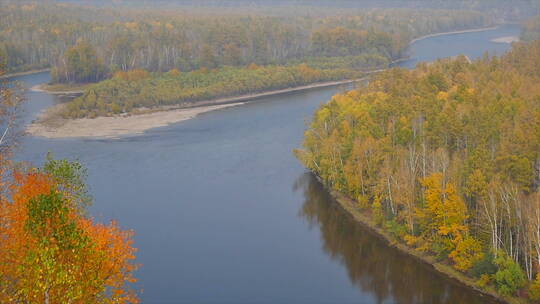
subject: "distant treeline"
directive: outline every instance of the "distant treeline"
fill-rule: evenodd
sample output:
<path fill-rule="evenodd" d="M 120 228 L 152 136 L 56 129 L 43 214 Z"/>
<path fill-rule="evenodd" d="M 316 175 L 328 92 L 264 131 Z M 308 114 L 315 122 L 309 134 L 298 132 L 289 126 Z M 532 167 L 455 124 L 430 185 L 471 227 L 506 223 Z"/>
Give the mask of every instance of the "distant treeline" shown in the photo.
<path fill-rule="evenodd" d="M 152 7 L 157 5 L 163 7 L 184 7 L 188 6 L 201 7 L 216 7 L 227 8 L 250 7 L 263 7 L 267 8 L 286 7 L 291 5 L 309 7 L 318 7 L 357 9 L 384 8 L 434 9 L 467 10 L 473 10 L 482 12 L 492 17 L 500 22 L 517 22 L 523 19 L 540 13 L 540 0 L 454 0 L 450 1 L 446 0 L 112 0 L 62 0 L 61 2 L 91 5 L 123 7 Z"/>
<path fill-rule="evenodd" d="M 105 8 L 87 7 L 70 4 L 45 4 L 8 2 L 0 5 L 0 55 L 6 63 L 9 72 L 21 71 L 52 66 L 54 82 L 93 82 L 112 76 L 115 72 L 136 69 L 144 69 L 151 72 L 164 72 L 174 69 L 185 71 L 226 66 L 245 66 L 251 63 L 262 65 L 301 62 L 307 58 L 369 55 L 374 58 L 380 56 L 389 60 L 403 56 L 408 43 L 412 38 L 431 33 L 480 27 L 490 25 L 490 19 L 480 12 L 462 11 L 396 9 L 379 9 L 363 10 L 304 7 L 281 7 L 269 9 L 245 8 L 193 8 L 173 9 Z"/>
<path fill-rule="evenodd" d="M 328 185 L 355 200 L 357 209 L 371 216 L 375 222 L 401 242 L 434 256 L 437 261 L 450 264 L 457 270 L 474 278 L 478 287 L 494 286 L 502 296 L 521 296 L 540 301 L 540 41 L 514 44 L 512 51 L 501 57 L 485 57 L 472 63 L 461 57 L 455 60 L 443 60 L 430 64 L 422 64 L 413 70 L 397 68 L 386 71 L 374 77 L 367 86 L 334 97 L 317 111 L 305 135 L 303 149 L 296 151 L 298 158 Z"/>
<path fill-rule="evenodd" d="M 474 1 L 466 0 L 455 0 L 451 1 L 445 0 L 112 0 L 58 0 L 58 2 L 99 5 L 117 5 L 115 6 L 127 5 L 146 6 L 160 4 L 158 5 L 183 6 L 217 6 L 224 7 L 253 6 L 253 5 L 270 7 L 275 6 L 288 6 L 293 5 L 338 7 L 343 8 L 398 8 L 402 7 L 415 8 L 433 8 L 456 9 L 476 9 L 487 8 L 492 9 L 512 7 L 517 8 L 538 7 L 540 2 L 536 0 L 478 0 Z"/>

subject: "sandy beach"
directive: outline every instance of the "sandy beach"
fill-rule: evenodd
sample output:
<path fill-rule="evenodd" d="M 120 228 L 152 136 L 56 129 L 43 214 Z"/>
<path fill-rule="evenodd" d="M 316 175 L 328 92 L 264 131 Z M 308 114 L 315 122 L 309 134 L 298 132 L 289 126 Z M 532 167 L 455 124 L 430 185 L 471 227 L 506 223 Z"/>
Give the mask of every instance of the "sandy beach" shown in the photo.
<path fill-rule="evenodd" d="M 71 119 L 64 119 L 58 118 L 57 112 L 61 110 L 62 104 L 48 109 L 39 115 L 38 119 L 31 124 L 25 129 L 29 135 L 51 138 L 91 137 L 102 138 L 116 138 L 125 135 L 129 135 L 140 134 L 147 130 L 172 124 L 194 118 L 199 114 L 229 107 L 243 104 L 247 101 L 265 97 L 305 90 L 310 89 L 333 86 L 361 81 L 366 78 L 337 81 L 320 83 L 254 94 L 250 94 L 234 97 L 221 98 L 203 101 L 198 101 L 187 105 L 183 108 L 170 108 L 165 107 L 151 113 L 106 117 Z M 378 72 L 381 70 L 367 72 L 366 74 Z M 39 86 L 35 88 L 39 91 Z"/>
<path fill-rule="evenodd" d="M 33 123 L 27 127 L 26 132 L 31 135 L 49 138 L 91 137 L 102 138 L 116 138 L 125 135 L 129 135 L 140 134 L 149 129 L 166 126 L 170 124 L 186 120 L 193 118 L 202 113 L 221 109 L 243 104 L 244 103 L 233 103 L 228 104 L 163 111 L 145 114 L 135 115 L 130 116 L 102 117 L 91 119 L 86 118 L 80 119 L 62 119 L 58 120 L 37 122 Z"/>
<path fill-rule="evenodd" d="M 505 36 L 507 37 L 502 37 L 490 40 L 493 42 L 498 43 L 506 43 L 510 44 L 511 43 L 518 42 L 520 41 L 519 37 L 515 36 Z"/>
<path fill-rule="evenodd" d="M 454 31 L 431 34 L 419 37 L 410 41 L 409 44 L 410 45 L 416 42 L 429 38 L 441 36 L 451 35 L 469 33 L 480 32 L 492 30 L 497 29 L 497 26 L 493 26 L 495 27 L 490 27 L 474 29 L 466 30 Z"/>

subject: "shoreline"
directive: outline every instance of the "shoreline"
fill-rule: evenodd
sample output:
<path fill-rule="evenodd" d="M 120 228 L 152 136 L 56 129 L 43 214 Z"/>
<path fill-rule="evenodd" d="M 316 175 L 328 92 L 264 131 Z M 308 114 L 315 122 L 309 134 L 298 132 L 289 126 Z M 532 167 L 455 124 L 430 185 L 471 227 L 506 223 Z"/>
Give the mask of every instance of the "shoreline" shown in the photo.
<path fill-rule="evenodd" d="M 436 261 L 434 256 L 419 251 L 397 240 L 387 231 L 383 228 L 378 226 L 368 211 L 363 210 L 357 207 L 357 202 L 345 195 L 330 187 L 314 172 L 308 170 L 329 193 L 337 205 L 341 208 L 356 222 L 363 226 L 376 237 L 384 241 L 390 247 L 394 248 L 418 261 L 422 263 L 446 279 L 454 283 L 462 286 L 500 303 L 518 304 L 525 303 L 523 299 L 516 297 L 502 297 L 491 285 L 484 289 L 476 284 L 477 279 L 468 276 L 454 269 L 451 265 Z M 434 37 L 492 30 L 498 28 L 498 26 L 494 27 L 442 33 L 426 35 L 415 39 L 410 42 L 409 46 L 421 40 Z M 507 37 L 502 38 L 500 43 L 509 43 Z"/>
<path fill-rule="evenodd" d="M 246 102 L 266 97 L 275 96 L 307 90 L 334 86 L 359 82 L 367 79 L 370 75 L 388 70 L 391 65 L 408 60 L 410 58 L 399 58 L 392 61 L 388 67 L 364 72 L 364 76 L 360 78 L 315 83 L 301 86 L 230 97 L 217 98 L 209 100 L 191 102 L 180 106 L 170 106 L 151 109 L 151 113 L 128 115 L 119 115 L 107 117 L 70 119 L 56 119 L 54 123 L 50 123 L 52 114 L 58 110 L 57 106 L 50 108 L 41 113 L 36 120 L 26 127 L 26 132 L 30 135 L 49 138 L 74 138 L 78 137 L 95 138 L 116 138 L 120 136 L 140 134 L 151 129 L 165 126 L 193 118 L 199 114 L 233 105 L 242 104 Z M 420 37 L 412 40 L 409 45 L 424 39 L 440 36 L 486 31 L 498 28 L 499 27 L 491 27 L 431 34 Z M 71 91 L 48 91 L 41 85 L 32 86 L 31 90 L 35 92 L 41 92 L 56 95 L 74 95 L 84 93 L 79 90 Z M 50 69 L 23 72 L 27 74 L 39 73 Z M 179 111 L 186 112 L 191 109 L 196 114 L 190 113 L 179 114 Z M 131 123 L 135 120 L 139 120 L 145 123 L 137 124 Z M 173 112 L 177 114 L 172 118 L 167 112 Z M 9 77 L 14 77 L 13 73 Z"/>
<path fill-rule="evenodd" d="M 442 276 L 451 281 L 462 286 L 500 303 L 517 304 L 526 303 L 515 297 L 507 298 L 502 296 L 496 292 L 493 288 L 485 289 L 480 288 L 476 283 L 476 279 L 469 277 L 464 274 L 457 271 L 449 265 L 436 261 L 434 256 L 420 252 L 415 249 L 404 244 L 398 241 L 384 229 L 378 226 L 372 218 L 367 212 L 357 208 L 354 200 L 328 186 L 316 173 L 308 170 L 321 184 L 329 193 L 338 205 L 356 222 L 364 227 L 375 236 L 381 239 L 389 246 L 423 263 Z"/>
<path fill-rule="evenodd" d="M 165 107 L 149 109 L 153 112 L 148 113 L 129 115 L 120 115 L 107 117 L 68 119 L 55 119 L 51 117 L 62 108 L 62 104 L 47 109 L 39 115 L 37 119 L 26 127 L 26 133 L 35 136 L 49 138 L 116 138 L 120 136 L 141 134 L 148 130 L 191 119 L 202 113 L 244 104 L 249 101 L 307 90 L 353 83 L 365 80 L 367 76 L 362 78 L 325 82 L 265 92 L 193 102 L 181 107 Z M 376 70 L 365 73 L 372 74 L 382 70 Z"/>
<path fill-rule="evenodd" d="M 79 138 L 97 138 L 113 139 L 121 136 L 141 134 L 150 129 L 167 126 L 173 123 L 191 119 L 203 113 L 244 104 L 243 102 L 234 103 L 192 108 L 186 108 L 127 116 L 99 117 L 92 119 L 88 118 L 74 119 L 54 119 L 42 121 L 38 123 L 34 122 L 27 126 L 25 132 L 30 135 L 52 139 Z M 61 109 L 61 104 L 51 108 L 48 112 Z"/>
<path fill-rule="evenodd" d="M 33 92 L 40 92 L 49 94 L 54 95 L 76 95 L 81 94 L 81 96 L 84 92 L 84 90 L 61 91 L 56 91 L 45 89 L 44 86 L 48 84 L 43 83 L 42 84 L 38 84 L 31 87 L 29 90 Z"/>
<path fill-rule="evenodd" d="M 495 38 L 491 40 L 491 42 L 498 43 L 502 43 L 511 44 L 515 42 L 519 42 L 520 40 L 521 39 L 517 36 L 505 36 L 503 37 Z"/>
<path fill-rule="evenodd" d="M 237 96 L 217 98 L 208 100 L 199 101 L 195 101 L 181 107 L 181 109 L 202 107 L 212 105 L 220 105 L 243 102 L 244 103 L 250 101 L 268 97 L 282 95 L 306 90 L 329 87 L 358 82 L 365 80 L 368 76 L 362 78 L 341 80 L 337 81 L 319 82 L 307 85 L 274 90 L 258 93 L 246 94 Z M 171 106 L 161 108 L 160 112 L 170 110 L 179 109 L 179 107 Z M 377 73 L 385 69 L 367 72 L 364 73 L 368 75 L 373 73 Z"/>
<path fill-rule="evenodd" d="M 21 72 L 11 73 L 3 75 L 0 76 L 0 79 L 8 79 L 10 78 L 22 76 L 36 74 L 50 71 L 52 69 L 50 68 L 43 68 L 45 69 L 29 70 L 31 71 Z"/>
<path fill-rule="evenodd" d="M 456 31 L 444 32 L 425 35 L 414 39 L 409 42 L 409 46 L 417 42 L 425 39 L 430 38 L 448 35 L 453 35 L 469 33 L 480 32 L 486 31 L 493 30 L 497 29 L 500 25 L 488 27 L 473 29 Z"/>

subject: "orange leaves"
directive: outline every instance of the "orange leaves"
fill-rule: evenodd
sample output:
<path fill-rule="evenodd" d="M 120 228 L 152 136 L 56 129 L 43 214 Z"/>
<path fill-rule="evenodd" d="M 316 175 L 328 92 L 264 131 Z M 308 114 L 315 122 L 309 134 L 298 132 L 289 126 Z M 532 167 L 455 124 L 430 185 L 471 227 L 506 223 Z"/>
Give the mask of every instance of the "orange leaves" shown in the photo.
<path fill-rule="evenodd" d="M 298 66 L 298 70 L 300 75 L 303 79 L 305 82 L 310 83 L 308 82 L 313 82 L 321 78 L 321 71 L 319 70 L 314 69 L 310 67 L 306 64 L 301 64 L 299 65 Z"/>
<path fill-rule="evenodd" d="M 136 249 L 132 247 L 133 243 L 133 231 L 124 231 L 120 229 L 117 223 L 113 221 L 108 225 L 98 224 L 94 224 L 91 219 L 80 219 L 80 225 L 93 242 L 95 250 L 107 258 L 100 261 L 101 263 L 95 268 L 94 275 L 102 280 L 110 289 L 120 303 L 138 303 L 136 296 L 132 291 L 126 289 L 126 284 L 136 282 L 133 272 L 139 267 L 131 262 L 135 259 Z"/>
<path fill-rule="evenodd" d="M 129 285 L 136 281 L 133 275 L 138 266 L 133 263 L 136 250 L 133 246 L 133 232 L 121 230 L 115 222 L 108 225 L 96 224 L 92 220 L 81 215 L 80 211 L 64 197 L 57 187 L 58 183 L 52 176 L 35 171 L 14 173 L 14 180 L 11 189 L 12 196 L 10 201 L 4 200 L 0 214 L 0 253 L 0 302 L 44 303 L 46 298 L 52 303 L 138 303 L 137 296 Z"/>
<path fill-rule="evenodd" d="M 253 63 L 250 63 L 247 67 L 247 69 L 252 70 L 256 70 L 260 68 L 257 64 Z"/>
<path fill-rule="evenodd" d="M 52 183 L 53 182 L 49 176 L 41 173 L 33 172 L 28 173 L 14 172 L 14 183 L 12 187 L 13 193 L 13 198 L 14 202 L 19 204 L 41 194 L 46 194 L 50 192 L 53 186 Z"/>
<path fill-rule="evenodd" d="M 25 262 L 25 258 L 30 249 L 36 246 L 37 240 L 31 237 L 25 228 L 25 224 L 28 218 L 28 213 L 27 202 L 38 195 L 50 192 L 51 188 L 51 181 L 47 176 L 37 173 L 29 173 L 25 174 L 18 172 L 14 172 L 14 182 L 11 187 L 12 197 L 12 202 L 3 199 L 0 213 L 0 221 L 3 223 L 0 226 L 0 253 L 0 275 L 3 279 L 0 285 L 0 302 L 4 303 L 8 298 L 10 302 L 20 295 L 24 279 L 22 278 L 22 274 L 28 270 L 21 267 Z"/>
<path fill-rule="evenodd" d="M 179 70 L 175 68 L 170 70 L 169 71 L 167 74 L 172 77 L 177 77 L 181 75 L 181 74 L 180 70 Z"/>
<path fill-rule="evenodd" d="M 13 242 L 3 242 L 2 244 L 12 245 L 12 250 L 17 251 L 30 242 L 24 227 L 28 217 L 28 210 L 27 205 L 28 201 L 40 195 L 50 193 L 52 186 L 52 181 L 48 176 L 38 173 L 29 173 L 25 174 L 18 172 L 14 172 L 14 182 L 11 187 L 12 195 L 12 203 L 6 202 L 3 207 L 2 218 L 6 223 L 3 233 Z"/>

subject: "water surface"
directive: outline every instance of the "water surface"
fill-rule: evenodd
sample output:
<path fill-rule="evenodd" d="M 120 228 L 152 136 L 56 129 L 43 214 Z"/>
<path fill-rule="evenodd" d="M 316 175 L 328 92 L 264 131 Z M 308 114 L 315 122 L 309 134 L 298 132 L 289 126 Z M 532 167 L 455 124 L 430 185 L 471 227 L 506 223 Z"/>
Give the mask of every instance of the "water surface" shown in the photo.
<path fill-rule="evenodd" d="M 267 98 L 241 106 L 203 114 L 192 120 L 149 131 L 142 135 L 122 138 L 117 140 L 24 138 L 17 155 L 18 159 L 41 164 L 47 151 L 52 151 L 57 158 L 79 159 L 88 169 L 88 182 L 96 201 L 89 212 L 99 221 L 118 220 L 123 229 L 135 229 L 135 244 L 139 249 L 137 261 L 143 265 L 137 273 L 139 280 L 135 287 L 143 290 L 141 297 L 144 303 L 452 303 L 490 303 L 486 299 L 444 278 L 421 263 L 390 248 L 347 216 L 314 178 L 295 159 L 291 151 L 300 146 L 306 124 L 317 107 L 344 87 L 320 89 Z M 490 39 L 520 34 L 518 27 L 504 27 L 493 31 L 430 38 L 414 44 L 411 50 L 413 58 L 402 65 L 409 68 L 420 61 L 463 54 L 475 59 L 486 51 L 503 53 L 510 45 L 493 43 Z M 25 121 L 33 120 L 39 111 L 57 102 L 53 97 L 44 93 L 28 92 Z M 17 78 L 29 87 L 50 80 L 47 72 Z"/>

